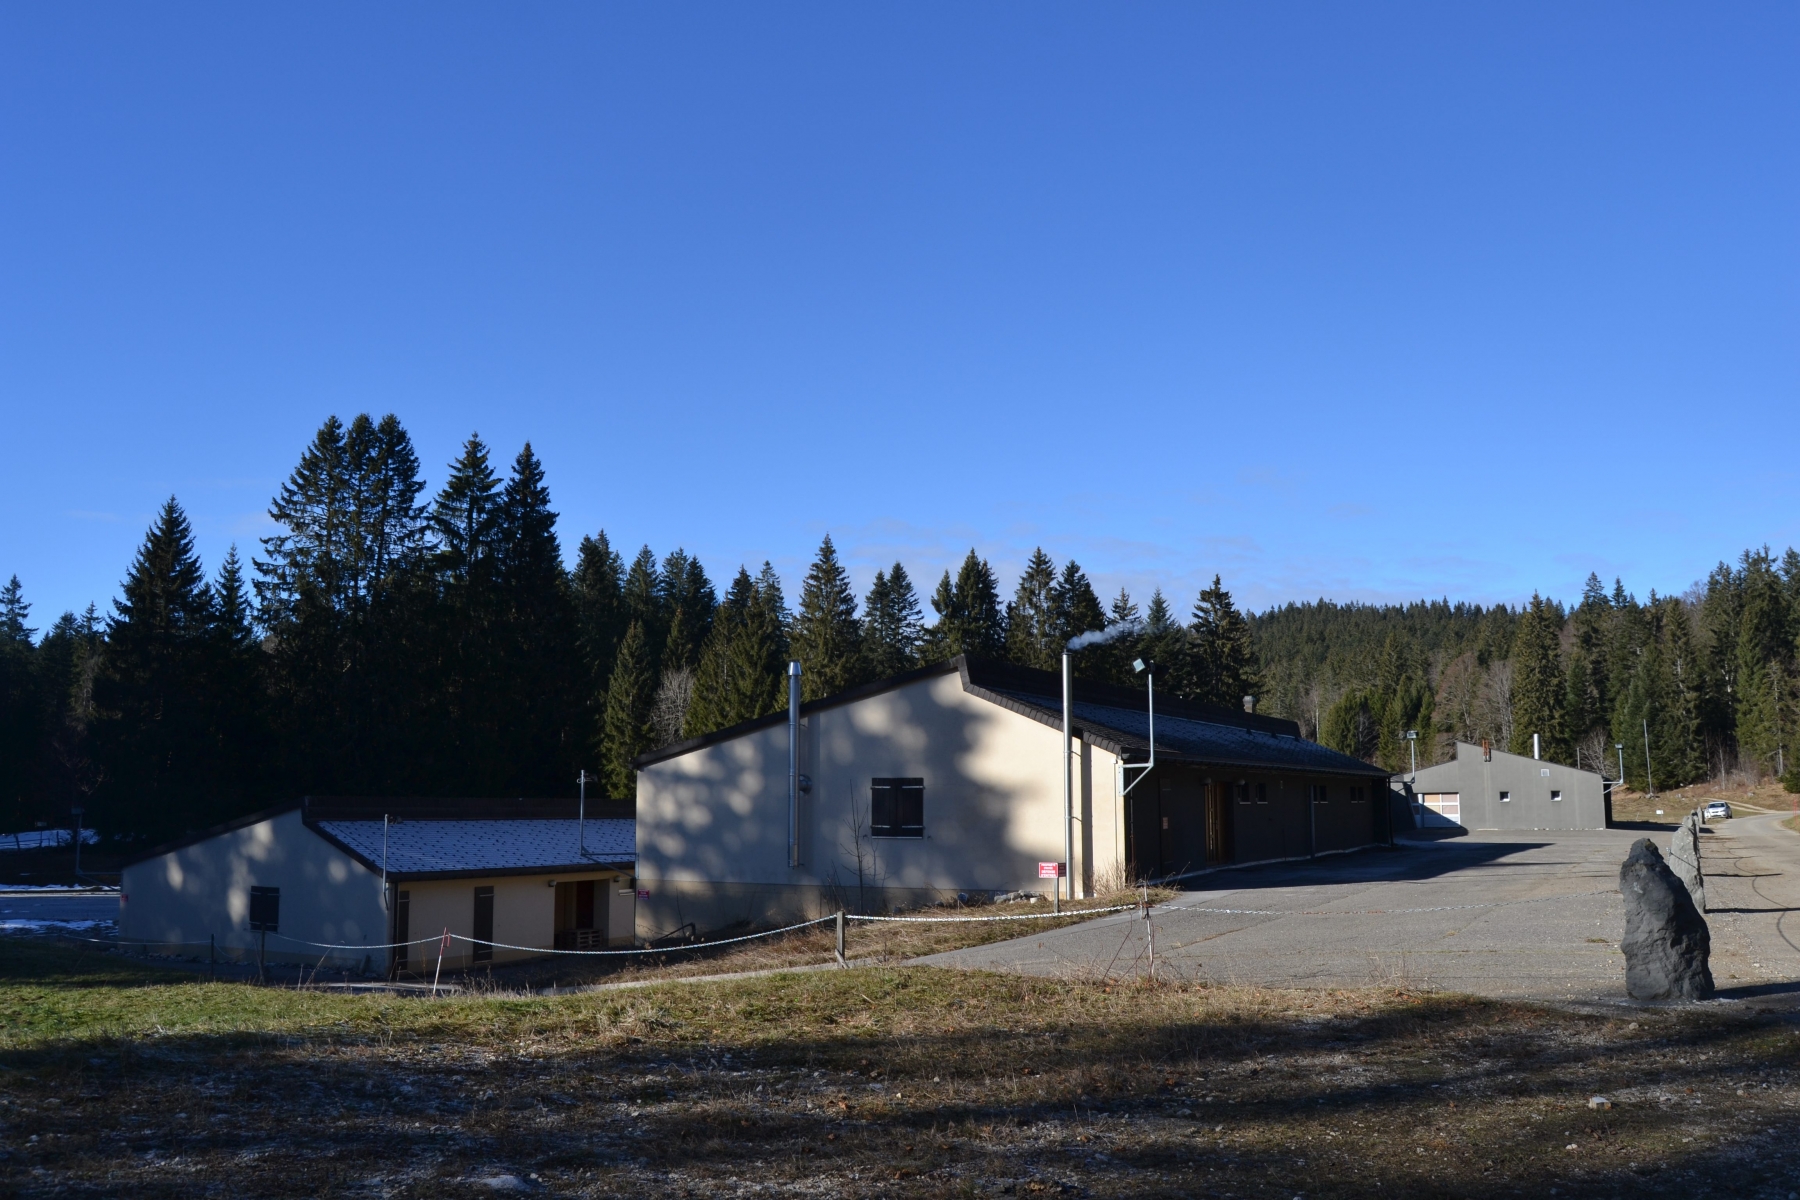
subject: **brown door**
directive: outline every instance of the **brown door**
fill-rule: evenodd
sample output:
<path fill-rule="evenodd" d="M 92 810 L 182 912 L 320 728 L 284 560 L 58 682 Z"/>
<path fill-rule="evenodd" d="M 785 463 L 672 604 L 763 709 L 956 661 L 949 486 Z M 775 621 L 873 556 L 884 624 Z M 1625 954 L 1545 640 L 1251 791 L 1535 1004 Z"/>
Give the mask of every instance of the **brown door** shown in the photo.
<path fill-rule="evenodd" d="M 1208 863 L 1218 864 L 1230 861 L 1230 806 L 1227 785 L 1219 780 L 1208 781 L 1206 789 L 1206 858 Z"/>

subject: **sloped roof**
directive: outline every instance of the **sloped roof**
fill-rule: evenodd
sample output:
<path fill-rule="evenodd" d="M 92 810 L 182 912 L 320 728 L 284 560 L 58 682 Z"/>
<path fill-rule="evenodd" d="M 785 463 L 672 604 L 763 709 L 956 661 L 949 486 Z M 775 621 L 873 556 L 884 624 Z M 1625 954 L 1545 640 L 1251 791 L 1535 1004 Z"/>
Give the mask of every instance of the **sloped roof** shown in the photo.
<path fill-rule="evenodd" d="M 1159 757 L 1199 763 L 1255 769 L 1386 777 L 1386 770 L 1299 737 L 1299 725 L 1291 720 L 1168 698 L 1157 700 L 1156 744 Z M 803 704 L 802 714 L 847 704 L 927 678 L 956 672 L 968 693 L 1054 727 L 1061 727 L 1061 682 L 1058 674 L 967 656 L 953 659 Z M 1083 738 L 1129 758 L 1142 759 L 1150 749 L 1144 692 L 1077 679 L 1074 683 L 1071 713 Z M 684 740 L 641 755 L 632 764 L 637 769 L 786 722 L 783 711 L 696 738 Z"/>
<path fill-rule="evenodd" d="M 575 819 L 414 819 L 388 823 L 386 830 L 385 863 L 388 876 L 407 879 L 580 870 L 635 863 L 635 821 L 604 817 L 586 820 L 584 838 Z M 373 870 L 381 870 L 384 862 L 383 821 L 326 819 L 308 822 L 317 832 Z"/>

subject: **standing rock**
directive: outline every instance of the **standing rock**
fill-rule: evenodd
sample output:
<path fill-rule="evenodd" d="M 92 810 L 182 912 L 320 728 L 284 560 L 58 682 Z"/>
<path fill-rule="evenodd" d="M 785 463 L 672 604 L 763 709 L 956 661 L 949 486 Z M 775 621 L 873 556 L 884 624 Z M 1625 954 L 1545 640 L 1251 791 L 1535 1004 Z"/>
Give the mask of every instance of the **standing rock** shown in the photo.
<path fill-rule="evenodd" d="M 1625 932 L 1621 947 L 1626 959 L 1627 994 L 1638 1000 L 1697 1000 L 1711 997 L 1715 986 L 1709 969 L 1710 933 L 1688 890 L 1670 869 L 1650 839 L 1636 840 L 1620 870 L 1620 888 L 1626 908 Z"/>
<path fill-rule="evenodd" d="M 1672 836 L 1667 862 L 1668 867 L 1686 887 L 1697 911 L 1704 913 L 1707 909 L 1698 837 L 1699 822 L 1695 814 L 1689 813 Z"/>

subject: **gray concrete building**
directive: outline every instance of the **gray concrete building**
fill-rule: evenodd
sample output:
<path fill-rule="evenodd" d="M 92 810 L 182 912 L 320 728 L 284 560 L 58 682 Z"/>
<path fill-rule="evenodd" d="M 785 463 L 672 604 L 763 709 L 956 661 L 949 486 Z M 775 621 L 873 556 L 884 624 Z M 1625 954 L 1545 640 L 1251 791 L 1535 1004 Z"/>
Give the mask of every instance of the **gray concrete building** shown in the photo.
<path fill-rule="evenodd" d="M 1611 824 L 1610 789 L 1601 774 L 1458 741 L 1454 760 L 1393 777 L 1393 786 L 1407 796 L 1418 829 L 1462 827 L 1469 830 L 1604 829 Z"/>

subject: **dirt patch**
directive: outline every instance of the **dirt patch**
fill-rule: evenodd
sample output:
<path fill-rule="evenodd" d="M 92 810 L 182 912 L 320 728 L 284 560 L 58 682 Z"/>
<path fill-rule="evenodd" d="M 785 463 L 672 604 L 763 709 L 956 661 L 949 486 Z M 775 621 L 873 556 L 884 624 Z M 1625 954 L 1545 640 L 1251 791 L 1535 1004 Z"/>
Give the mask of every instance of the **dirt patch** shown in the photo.
<path fill-rule="evenodd" d="M 1075 983 L 914 968 L 856 969 L 558 998 L 417 1000 L 337 996 L 161 977 L 134 965 L 35 946 L 0 963 L 0 1192 L 15 1195 L 455 1197 L 509 1189 L 568 1196 L 808 1195 L 1403 1196 L 1619 1195 L 1721 1189 L 1741 1195 L 1787 1195 L 1800 1165 L 1792 1137 L 1800 1037 L 1780 1016 L 1737 1007 L 1585 1014 L 1392 989 L 1324 992 Z"/>

